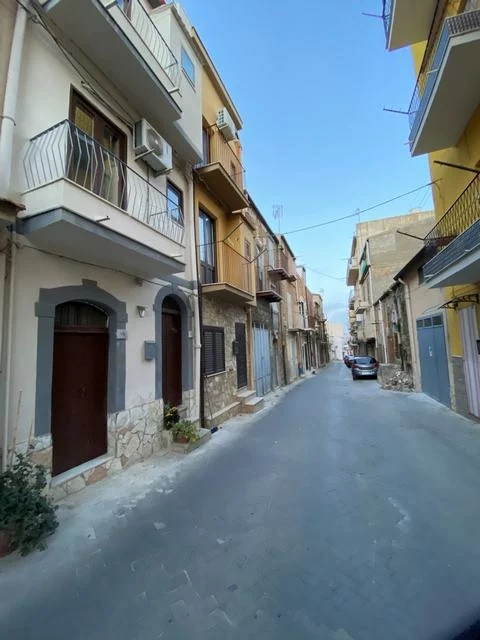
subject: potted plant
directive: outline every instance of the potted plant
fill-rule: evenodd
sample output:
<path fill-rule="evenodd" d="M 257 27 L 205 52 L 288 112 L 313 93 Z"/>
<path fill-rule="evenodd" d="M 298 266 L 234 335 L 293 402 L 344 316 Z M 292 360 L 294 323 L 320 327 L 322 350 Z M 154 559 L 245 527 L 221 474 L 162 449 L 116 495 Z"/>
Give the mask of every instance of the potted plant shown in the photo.
<path fill-rule="evenodd" d="M 179 422 L 180 418 L 179 413 L 177 407 L 174 406 L 167 403 L 164 408 L 164 420 L 163 425 L 165 430 L 170 430 Z"/>
<path fill-rule="evenodd" d="M 193 424 L 187 421 L 183 421 L 175 424 L 172 429 L 172 433 L 173 437 L 176 442 L 185 444 L 190 443 L 196 442 L 199 438 L 198 430 Z"/>
<path fill-rule="evenodd" d="M 58 525 L 54 506 L 45 494 L 45 489 L 47 484 L 45 467 L 33 464 L 26 456 L 18 454 L 15 464 L 0 474 L 0 556 L 18 549 L 23 556 L 35 549 L 45 549 L 45 539 L 55 531 Z"/>

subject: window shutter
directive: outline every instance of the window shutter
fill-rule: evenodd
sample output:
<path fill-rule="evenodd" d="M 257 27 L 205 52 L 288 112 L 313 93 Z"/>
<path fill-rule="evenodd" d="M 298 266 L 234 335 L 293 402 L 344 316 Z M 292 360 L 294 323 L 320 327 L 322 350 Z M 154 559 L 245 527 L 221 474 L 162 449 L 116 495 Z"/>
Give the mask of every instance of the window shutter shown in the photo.
<path fill-rule="evenodd" d="M 225 370 L 225 352 L 224 337 L 224 333 L 223 328 L 215 332 L 215 349 L 216 367 L 216 371 L 221 371 Z"/>
<path fill-rule="evenodd" d="M 204 372 L 205 375 L 209 375 L 220 372 L 225 370 L 225 354 L 224 333 L 224 329 L 219 327 L 204 327 L 203 336 L 203 350 Z"/>

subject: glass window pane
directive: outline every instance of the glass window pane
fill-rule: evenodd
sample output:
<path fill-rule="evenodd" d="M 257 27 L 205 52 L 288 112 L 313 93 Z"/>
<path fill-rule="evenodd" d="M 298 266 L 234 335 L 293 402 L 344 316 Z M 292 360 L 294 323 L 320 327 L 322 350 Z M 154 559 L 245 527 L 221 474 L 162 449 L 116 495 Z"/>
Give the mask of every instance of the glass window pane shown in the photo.
<path fill-rule="evenodd" d="M 190 57 L 183 47 L 181 53 L 181 58 L 182 68 L 185 74 L 193 86 L 195 84 L 195 68 L 193 63 Z"/>

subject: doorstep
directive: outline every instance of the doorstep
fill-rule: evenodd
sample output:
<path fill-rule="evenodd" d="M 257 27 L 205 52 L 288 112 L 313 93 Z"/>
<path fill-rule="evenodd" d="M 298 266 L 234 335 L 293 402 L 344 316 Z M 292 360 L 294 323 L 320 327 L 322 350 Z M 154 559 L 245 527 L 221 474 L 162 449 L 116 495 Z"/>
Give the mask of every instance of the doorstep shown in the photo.
<path fill-rule="evenodd" d="M 121 471 L 122 467 L 120 460 L 114 458 L 114 457 L 107 454 L 86 462 L 57 476 L 53 477 L 50 482 L 49 493 L 54 501 L 64 498 L 69 495 L 79 492 L 87 486 L 94 484 L 104 479 L 109 475 Z"/>

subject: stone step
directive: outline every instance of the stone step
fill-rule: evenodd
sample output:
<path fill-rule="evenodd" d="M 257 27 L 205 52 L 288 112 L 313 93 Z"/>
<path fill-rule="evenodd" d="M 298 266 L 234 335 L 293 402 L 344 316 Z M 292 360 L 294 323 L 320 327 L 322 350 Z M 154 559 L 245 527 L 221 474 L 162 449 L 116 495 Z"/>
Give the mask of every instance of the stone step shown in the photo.
<path fill-rule="evenodd" d="M 214 413 L 211 417 L 206 416 L 205 421 L 208 427 L 216 426 L 235 416 L 238 412 L 241 406 L 240 402 L 235 402 L 231 404 Z"/>
<path fill-rule="evenodd" d="M 243 403 L 242 408 L 242 412 L 247 413 L 251 413 L 251 414 L 255 413 L 264 407 L 264 399 L 261 397 L 255 396 Z"/>
<path fill-rule="evenodd" d="M 237 400 L 243 404 L 256 396 L 255 391 L 256 390 L 246 389 L 237 393 L 236 396 Z"/>

